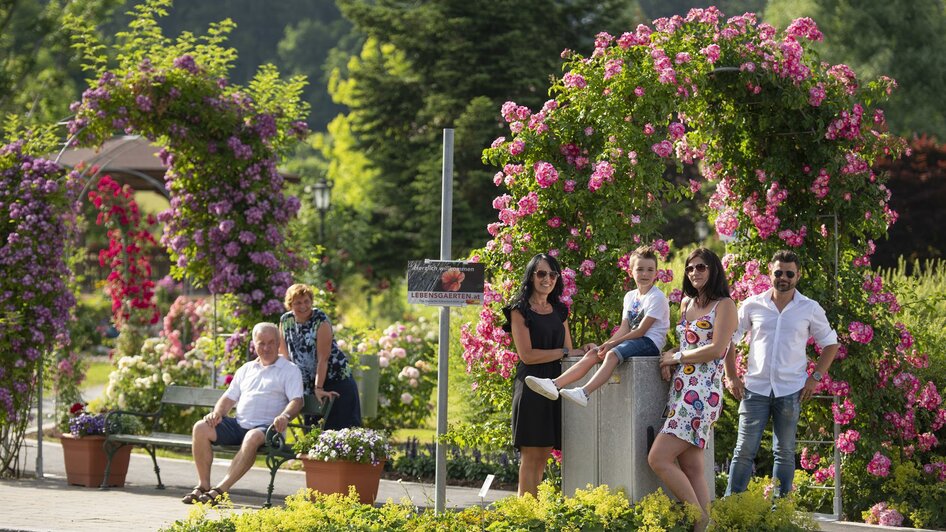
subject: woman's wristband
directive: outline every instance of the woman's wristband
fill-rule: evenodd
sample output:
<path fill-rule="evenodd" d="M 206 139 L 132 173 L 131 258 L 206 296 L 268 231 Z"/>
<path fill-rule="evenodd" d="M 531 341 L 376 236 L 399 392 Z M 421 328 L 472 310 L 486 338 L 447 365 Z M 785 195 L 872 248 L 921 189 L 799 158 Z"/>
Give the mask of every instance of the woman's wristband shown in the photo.
<path fill-rule="evenodd" d="M 683 352 L 682 350 L 675 352 L 671 358 L 679 363 L 683 363 Z"/>

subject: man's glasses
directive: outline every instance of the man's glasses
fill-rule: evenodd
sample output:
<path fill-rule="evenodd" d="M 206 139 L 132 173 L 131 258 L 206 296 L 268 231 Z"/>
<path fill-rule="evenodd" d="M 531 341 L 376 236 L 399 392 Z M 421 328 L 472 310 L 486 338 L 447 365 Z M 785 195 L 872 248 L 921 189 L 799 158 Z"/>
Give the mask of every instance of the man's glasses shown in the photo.
<path fill-rule="evenodd" d="M 535 270 L 534 275 L 539 279 L 544 279 L 548 277 L 552 280 L 558 279 L 559 273 L 555 271 Z"/>
<path fill-rule="evenodd" d="M 685 266 L 685 271 L 688 275 L 694 271 L 701 272 L 705 272 L 708 268 L 707 264 L 701 263 L 696 264 Z"/>
<path fill-rule="evenodd" d="M 784 275 L 789 279 L 791 279 L 795 277 L 796 273 L 797 272 L 791 271 L 774 270 L 772 273 L 776 278 L 780 278 Z"/>

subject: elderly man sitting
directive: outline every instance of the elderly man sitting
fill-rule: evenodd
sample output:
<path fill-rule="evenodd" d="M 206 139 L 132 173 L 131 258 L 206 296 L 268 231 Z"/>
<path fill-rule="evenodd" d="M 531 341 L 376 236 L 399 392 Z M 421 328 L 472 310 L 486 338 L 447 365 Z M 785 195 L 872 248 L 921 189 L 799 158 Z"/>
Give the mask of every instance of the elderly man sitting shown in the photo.
<path fill-rule="evenodd" d="M 279 330 L 273 323 L 258 323 L 251 332 L 257 358 L 238 369 L 228 389 L 209 414 L 195 424 L 192 431 L 192 452 L 200 483 L 181 500 L 189 505 L 196 501 L 214 503 L 222 496 L 252 467 L 259 447 L 265 443 L 265 432 L 270 424 L 280 433 L 286 429 L 289 422 L 303 407 L 303 388 L 301 372 L 294 364 L 278 356 Z M 211 447 L 214 443 L 224 445 L 241 445 L 240 450 L 234 457 L 226 474 L 219 484 L 212 488 L 210 481 L 213 452 Z M 226 417 L 235 405 L 237 417 Z"/>

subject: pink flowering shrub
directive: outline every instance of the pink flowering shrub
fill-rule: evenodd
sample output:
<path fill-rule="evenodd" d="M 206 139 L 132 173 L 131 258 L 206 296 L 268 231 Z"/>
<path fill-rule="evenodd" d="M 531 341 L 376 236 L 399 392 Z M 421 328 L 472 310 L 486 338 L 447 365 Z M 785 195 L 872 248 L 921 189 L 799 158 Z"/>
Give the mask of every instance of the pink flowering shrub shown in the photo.
<path fill-rule="evenodd" d="M 874 453 L 908 452 L 919 467 L 937 458 L 933 441 L 943 440 L 943 406 L 918 407 L 926 382 L 898 377 L 925 358 L 898 314 L 897 286 L 865 285 L 875 243 L 896 220 L 884 176 L 869 165 L 881 155 L 896 157 L 905 151 L 905 142 L 890 133 L 879 110 L 897 84 L 889 78 L 861 79 L 847 66 L 823 64 L 809 47 L 825 38 L 811 19 L 800 19 L 782 32 L 748 14 L 727 19 L 711 6 L 599 41 L 590 57 L 571 51 L 563 52 L 565 76 L 551 85 L 555 105 L 544 106 L 543 131 L 513 128 L 483 154 L 484 161 L 496 166 L 521 165 L 525 170 L 513 180 L 495 179 L 504 204 L 484 248 L 474 253 L 492 275 L 492 293 L 477 323 L 464 328 L 465 356 L 488 363 L 468 366 L 478 383 L 498 383 L 484 388 L 484 396 L 506 386 L 514 351 L 508 336 L 498 331 L 503 321 L 498 309 L 507 302 L 526 262 L 535 252 L 553 252 L 563 266 L 574 269 L 570 323 L 575 344 L 604 340 L 616 321 L 623 291 L 631 287 L 626 257 L 630 249 L 658 238 L 667 223 L 661 205 L 706 189 L 712 191 L 707 203 L 710 221 L 728 243 L 724 262 L 735 300 L 770 289 L 766 262 L 775 250 L 788 247 L 803 257 L 801 291 L 821 303 L 840 336 L 840 355 L 817 392 L 840 397 L 841 406 L 833 410 L 827 401 L 806 402 L 800 439 L 816 439 L 837 420 L 847 435 L 838 441 L 846 451 L 845 474 L 869 478 L 866 468 Z M 666 162 L 699 162 L 703 180 L 676 186 L 663 179 Z M 736 432 L 725 418 L 716 434 Z M 513 157 L 509 145 L 521 140 L 524 150 Z M 807 352 L 813 360 L 822 348 L 811 342 Z M 546 164 L 555 169 L 556 182 L 536 174 L 549 175 Z M 515 206 L 528 197 L 528 215 Z M 877 416 L 887 414 L 891 421 L 877 426 Z"/>
<path fill-rule="evenodd" d="M 865 523 L 887 526 L 898 527 L 903 524 L 903 515 L 894 508 L 888 506 L 886 502 L 879 502 L 873 506 L 867 511 L 865 511 L 863 517 Z"/>
<path fill-rule="evenodd" d="M 365 419 L 366 426 L 392 431 L 397 429 L 423 427 L 433 412 L 431 397 L 437 382 L 437 362 L 436 325 L 421 317 L 409 323 L 396 322 L 378 333 L 361 336 L 357 334 L 349 337 L 344 330 L 339 333 L 339 347 L 351 357 L 352 365 L 369 357 L 377 357 L 379 368 L 378 406 L 377 415 Z"/>

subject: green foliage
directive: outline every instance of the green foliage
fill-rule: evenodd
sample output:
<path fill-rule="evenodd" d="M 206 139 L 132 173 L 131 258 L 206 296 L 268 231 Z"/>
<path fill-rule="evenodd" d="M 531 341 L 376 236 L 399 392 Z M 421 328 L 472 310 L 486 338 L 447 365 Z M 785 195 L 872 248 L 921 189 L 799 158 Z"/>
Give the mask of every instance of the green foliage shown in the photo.
<path fill-rule="evenodd" d="M 505 452 L 497 454 L 485 454 L 477 450 L 470 451 L 455 447 L 449 447 L 447 454 L 447 478 L 452 480 L 473 481 L 481 482 L 490 474 L 495 475 L 497 482 L 514 483 L 518 480 L 519 461 Z M 403 450 L 399 445 L 392 462 L 392 470 L 411 479 L 432 481 L 435 477 L 436 447 L 433 443 L 421 445 L 415 437 L 404 443 Z"/>
<path fill-rule="evenodd" d="M 692 526 L 701 516 L 701 510 L 695 506 L 677 503 L 670 500 L 663 492 L 661 487 L 656 492 L 649 494 L 642 498 L 634 510 L 634 523 L 637 529 L 644 531 L 677 530 L 690 530 Z"/>
<path fill-rule="evenodd" d="M 714 501 L 710 508 L 710 524 L 709 531 L 750 532 L 759 530 L 778 531 L 786 532 L 791 531 L 817 530 L 818 526 L 809 515 L 797 511 L 793 498 L 773 498 L 772 494 L 776 493 L 771 484 L 771 478 L 756 478 L 751 479 L 747 491 Z"/>
<path fill-rule="evenodd" d="M 359 503 L 356 493 L 352 492 L 347 496 L 302 491 L 288 498 L 285 506 L 236 514 L 228 512 L 219 520 L 211 520 L 204 509 L 200 508 L 185 520 L 178 521 L 165 530 L 177 532 L 192 531 L 296 530 L 319 531 L 341 530 L 394 531 L 485 530 L 492 532 L 508 531 L 549 530 L 576 531 L 583 530 L 616 531 L 634 530 L 680 532 L 692 529 L 698 510 L 675 505 L 660 491 L 645 498 L 638 504 L 632 507 L 622 492 L 613 492 L 605 486 L 577 491 L 574 497 L 563 497 L 547 485 L 541 485 L 538 496 L 509 497 L 496 502 L 491 508 L 471 507 L 458 512 L 421 512 L 407 502 L 399 504 L 390 501 L 379 507 Z"/>

